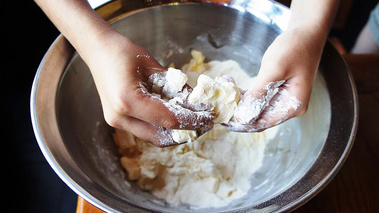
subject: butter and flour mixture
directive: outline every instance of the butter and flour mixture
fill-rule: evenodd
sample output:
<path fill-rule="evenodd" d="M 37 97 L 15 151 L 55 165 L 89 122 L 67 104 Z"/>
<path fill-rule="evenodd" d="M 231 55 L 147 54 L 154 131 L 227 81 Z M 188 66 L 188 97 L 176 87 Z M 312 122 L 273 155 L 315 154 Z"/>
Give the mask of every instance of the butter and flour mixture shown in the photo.
<path fill-rule="evenodd" d="M 121 130 L 115 130 L 114 139 L 122 154 L 121 163 L 127 172 L 129 179 L 136 182 L 142 189 L 151 191 L 152 194 L 172 205 L 188 204 L 192 208 L 222 207 L 245 195 L 251 187 L 250 177 L 262 164 L 265 145 L 265 133 L 241 133 L 231 132 L 217 123 L 212 130 L 193 140 L 189 143 L 163 148 L 159 148 L 147 142 L 143 141 L 129 133 Z M 176 76 L 175 79 L 183 79 L 180 84 L 186 82 L 194 89 L 188 98 L 191 103 L 198 104 L 205 100 L 207 102 L 218 101 L 217 109 L 211 109 L 218 113 L 215 123 L 227 122 L 233 115 L 234 110 L 238 103 L 240 94 L 236 84 L 242 89 L 247 89 L 252 80 L 239 66 L 235 61 L 212 61 L 204 64 L 204 57 L 200 52 L 192 51 L 192 61 L 183 67 L 184 76 L 172 69 L 172 77 Z M 182 87 L 174 84 L 166 86 L 166 90 L 171 91 Z M 222 97 L 217 100 L 210 100 L 215 96 Z M 229 75 L 234 79 L 235 83 L 229 78 L 223 75 Z M 182 132 L 176 132 L 178 138 Z M 198 84 L 204 84 L 199 87 L 195 87 Z M 187 132 L 189 136 L 191 131 Z"/>

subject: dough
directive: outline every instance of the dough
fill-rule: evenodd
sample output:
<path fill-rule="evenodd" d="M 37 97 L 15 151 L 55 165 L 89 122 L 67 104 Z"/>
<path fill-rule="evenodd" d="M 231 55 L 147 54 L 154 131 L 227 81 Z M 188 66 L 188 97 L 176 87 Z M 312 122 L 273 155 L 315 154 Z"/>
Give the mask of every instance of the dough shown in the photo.
<path fill-rule="evenodd" d="M 182 86 L 186 83 L 193 87 L 193 91 L 188 97 L 188 103 L 195 105 L 207 105 L 216 115 L 213 121 L 215 124 L 226 123 L 232 118 L 237 105 L 241 98 L 240 90 L 235 83 L 234 77 L 239 80 L 242 86 L 247 88 L 248 86 L 246 82 L 251 79 L 239 66 L 235 61 L 230 60 L 222 62 L 216 61 L 205 63 L 204 62 L 205 57 L 201 52 L 193 50 L 190 54 L 194 57 L 189 64 L 183 66 L 183 72 L 185 73 L 180 74 L 180 70 L 171 68 L 169 68 L 166 74 L 166 83 L 163 90 L 164 93 L 173 94 Z M 198 137 L 196 131 L 186 130 L 173 130 L 172 133 L 173 140 L 178 143 L 191 142 Z M 169 88 L 175 88 L 173 91 L 165 90 L 166 86 Z"/>
<path fill-rule="evenodd" d="M 192 92 L 188 97 L 188 104 L 199 105 L 203 104 L 209 106 L 210 108 L 216 115 L 213 121 L 214 124 L 227 123 L 233 116 L 235 110 L 240 99 L 240 92 L 238 88 L 229 76 L 218 77 L 214 80 L 211 78 L 201 73 L 197 80 L 197 84 L 194 88 Z M 174 141 L 180 143 L 187 142 L 191 142 L 196 139 L 198 135 L 197 135 L 196 131 L 186 130 L 172 130 L 172 136 Z"/>
<path fill-rule="evenodd" d="M 191 104 L 198 105 L 202 104 L 209 105 L 211 110 L 217 114 L 213 121 L 216 124 L 223 123 L 227 123 L 233 116 L 235 110 L 240 99 L 240 92 L 238 88 L 235 84 L 233 79 L 228 76 L 216 77 L 218 78 L 214 79 L 206 75 L 202 74 L 197 78 L 197 84 L 188 98 L 188 102 Z"/>
<path fill-rule="evenodd" d="M 251 187 L 250 176 L 261 166 L 266 142 L 264 133 L 241 133 L 231 132 L 217 123 L 212 130 L 199 137 L 197 136 L 195 131 L 183 130 L 174 130 L 172 134 L 175 141 L 191 141 L 189 143 L 163 148 L 159 148 L 128 133 L 120 130 L 116 130 L 114 138 L 123 155 L 120 162 L 127 172 L 129 180 L 135 181 L 142 189 L 150 190 L 152 194 L 158 198 L 163 199 L 170 204 L 176 206 L 187 204 L 193 209 L 224 206 L 245 195 Z M 201 60 L 192 59 L 190 64 L 185 65 L 182 69 L 185 74 L 184 76 L 174 69 L 169 69 L 166 75 L 165 81 L 173 76 L 178 80 L 168 85 L 166 81 L 159 86 L 167 86 L 171 92 L 180 91 L 185 81 L 194 88 L 187 101 L 194 104 L 203 103 L 212 104 L 213 110 L 217 113 L 215 123 L 227 122 L 232 116 L 235 108 L 239 100 L 240 92 L 229 76 L 233 77 L 238 85 L 242 85 L 243 89 L 247 89 L 251 81 L 250 77 L 239 67 L 238 63 L 230 60 L 221 62 L 214 61 L 204 64 Z M 191 54 L 200 57 L 202 56 L 198 54 Z"/>
<path fill-rule="evenodd" d="M 171 147 L 159 148 L 149 143 L 134 137 L 132 140 L 126 140 L 121 142 L 119 146 L 126 147 L 122 152 L 121 162 L 128 174 L 128 178 L 135 181 L 142 189 L 149 190 L 158 198 L 163 199 L 170 204 L 176 206 L 187 204 L 193 209 L 224 206 L 241 197 L 246 195 L 251 186 L 250 177 L 262 164 L 265 145 L 265 137 L 263 133 L 242 133 L 230 132 L 220 125 L 216 125 L 211 131 L 206 133 L 193 142 Z M 115 140 L 118 140 L 116 136 L 120 134 L 126 134 L 121 130 L 116 130 L 115 136 Z"/>
<path fill-rule="evenodd" d="M 183 87 L 186 83 L 188 79 L 188 78 L 185 73 L 184 74 L 181 70 L 173 68 L 170 67 L 166 73 L 165 79 L 166 79 L 162 92 L 168 97 L 171 98 L 177 93 L 181 91 Z"/>

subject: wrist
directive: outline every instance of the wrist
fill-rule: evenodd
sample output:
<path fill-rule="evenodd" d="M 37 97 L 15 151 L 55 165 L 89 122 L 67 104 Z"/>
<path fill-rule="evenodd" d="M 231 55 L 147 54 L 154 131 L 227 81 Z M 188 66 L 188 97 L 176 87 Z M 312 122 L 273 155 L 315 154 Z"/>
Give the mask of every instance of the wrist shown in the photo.
<path fill-rule="evenodd" d="M 107 37 L 106 34 L 110 34 L 113 29 L 100 17 L 99 17 L 86 0 L 66 0 L 62 1 L 40 0 L 35 0 L 36 2 L 46 14 L 58 29 L 82 56 L 84 56 L 100 43 L 105 40 L 103 38 Z"/>
<path fill-rule="evenodd" d="M 324 46 L 325 43 L 327 39 L 329 31 L 322 27 L 315 25 L 307 24 L 309 25 L 299 25 L 293 26 L 288 28 L 284 33 L 290 33 L 295 34 L 297 35 L 297 39 L 300 39 L 308 41 L 314 44 L 315 45 Z"/>
<path fill-rule="evenodd" d="M 104 57 L 104 54 L 110 55 L 114 53 L 115 50 L 124 48 L 121 46 L 127 42 L 120 42 L 123 36 L 114 29 L 111 26 L 104 22 L 106 24 L 97 25 L 87 32 L 90 34 L 84 38 L 77 38 L 81 39 L 77 44 L 77 46 L 74 46 L 80 55 L 87 64 L 94 60 L 97 60 Z"/>
<path fill-rule="evenodd" d="M 285 53 L 289 53 L 295 56 L 300 63 L 309 66 L 305 69 L 310 70 L 314 70 L 309 68 L 310 66 L 312 67 L 316 64 L 318 64 L 322 54 L 323 48 L 325 44 L 326 38 L 321 34 L 313 29 L 304 28 L 298 27 L 300 28 L 294 28 L 288 29 L 280 36 L 284 36 L 284 43 L 282 38 L 281 46 L 286 49 Z"/>
<path fill-rule="evenodd" d="M 300 0 L 292 0 L 291 5 L 291 16 L 288 27 L 288 30 L 296 29 L 302 29 L 308 32 L 312 36 L 316 38 L 320 39 L 325 42 L 327 38 L 339 5 L 339 0 L 306 0 L 308 1 Z"/>

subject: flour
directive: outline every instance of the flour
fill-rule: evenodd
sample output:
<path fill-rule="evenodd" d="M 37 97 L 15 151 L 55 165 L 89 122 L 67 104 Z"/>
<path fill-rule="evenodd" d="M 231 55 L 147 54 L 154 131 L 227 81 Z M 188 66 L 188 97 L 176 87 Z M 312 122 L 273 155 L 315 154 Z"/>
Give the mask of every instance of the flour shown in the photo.
<path fill-rule="evenodd" d="M 232 117 L 240 99 L 240 90 L 236 85 L 232 77 L 226 76 L 217 77 L 214 79 L 202 74 L 197 78 L 197 84 L 193 89 L 191 93 L 184 87 L 188 80 L 187 75 L 180 70 L 172 68 L 169 68 L 167 72 L 157 73 L 150 76 L 149 80 L 153 85 L 153 91 L 161 91 L 163 102 L 168 109 L 174 113 L 180 123 L 180 129 L 186 126 L 201 127 L 199 131 L 204 132 L 212 128 L 199 118 L 206 116 L 210 113 L 202 111 L 194 112 L 182 106 L 186 105 L 197 109 L 197 107 L 205 106 L 209 107 L 209 110 L 215 113 L 215 117 L 212 122 L 216 124 L 228 122 Z M 172 130 L 172 138 L 176 143 L 190 142 L 197 138 L 200 135 L 198 131 L 190 130 Z M 189 67 L 196 70 L 199 75 L 199 70 L 198 66 L 204 67 L 201 60 L 192 60 L 196 64 Z"/>
<path fill-rule="evenodd" d="M 217 114 L 213 120 L 215 124 L 230 122 L 229 121 L 233 116 L 233 115 L 241 96 L 240 91 L 233 80 L 231 80 L 231 77 L 227 76 L 216 77 L 216 79 L 213 79 L 206 75 L 202 74 L 197 78 L 197 84 L 194 88 L 192 92 L 188 97 L 188 103 L 195 105 L 205 104 L 210 105 L 210 110 Z"/>
<path fill-rule="evenodd" d="M 125 153 L 121 159 L 122 165 L 127 172 L 130 180 L 134 180 L 142 189 L 151 191 L 153 195 L 164 200 L 171 205 L 178 206 L 185 204 L 189 205 L 191 209 L 225 206 L 247 194 L 251 186 L 250 180 L 251 174 L 255 172 L 262 164 L 265 145 L 266 146 L 264 133 L 251 133 L 243 134 L 230 132 L 220 125 L 216 125 L 212 130 L 206 133 L 193 142 L 164 148 L 159 148 L 147 142 L 141 140 L 137 138 L 133 138 L 130 143 L 125 145 L 118 143 L 120 147 L 124 147 L 122 153 Z M 115 135 L 126 134 L 121 130 L 116 130 Z M 125 140 L 120 143 L 129 143 Z"/>
<path fill-rule="evenodd" d="M 297 111 L 301 104 L 301 100 L 300 102 L 296 97 L 291 94 L 285 88 L 281 88 L 283 89 L 279 90 L 278 95 L 271 101 L 270 105 L 266 107 L 264 113 L 262 117 L 263 118 L 258 121 L 258 124 L 263 125 L 273 120 L 276 120 L 276 123 L 272 123 L 272 125 L 276 125 L 288 119 L 288 115 L 291 114 L 290 111 Z"/>
<path fill-rule="evenodd" d="M 179 123 L 179 128 L 199 129 L 197 131 L 191 130 L 170 130 L 162 128 L 159 129 L 159 135 L 164 135 L 171 134 L 170 138 L 176 143 L 190 142 L 196 139 L 198 136 L 212 128 L 212 123 L 208 123 L 213 117 L 212 113 L 204 110 L 201 106 L 201 104 L 188 103 L 187 100 L 190 93 L 189 92 L 185 85 L 188 79 L 188 77 L 180 70 L 170 67 L 167 72 L 161 72 L 151 75 L 148 80 L 152 85 L 153 96 L 157 96 L 160 101 L 165 105 L 167 109 L 175 115 Z M 203 109 L 197 111 L 195 109 Z"/>
<path fill-rule="evenodd" d="M 140 55 L 139 54 L 135 57 L 140 58 L 141 57 L 148 58 L 149 60 L 150 56 L 151 55 L 146 54 Z"/>
<path fill-rule="evenodd" d="M 188 79 L 188 78 L 181 70 L 175 69 L 170 67 L 166 73 L 165 79 L 165 83 L 163 87 L 162 93 L 168 98 L 174 98 L 180 92 L 181 92 Z"/>
<path fill-rule="evenodd" d="M 161 53 L 164 58 L 169 58 L 174 55 L 178 54 L 182 54 L 184 51 L 184 50 L 177 42 L 173 40 L 168 37 L 167 36 L 164 43 L 166 47 L 163 49 L 166 49 L 167 50 Z"/>
<path fill-rule="evenodd" d="M 283 81 L 270 83 L 266 88 L 267 94 L 258 99 L 250 96 L 246 96 L 244 100 L 240 102 L 239 106 L 235 112 L 233 120 L 228 123 L 223 125 L 231 131 L 240 132 L 257 132 L 279 124 L 289 119 L 289 116 L 296 112 L 301 105 L 301 101 L 296 98 L 296 96 L 292 95 L 286 88 L 289 84 L 283 84 Z M 278 89 L 278 85 L 282 85 L 282 87 Z"/>
<path fill-rule="evenodd" d="M 163 148 L 159 148 L 132 135 L 121 130 L 116 130 L 114 138 L 123 154 L 121 162 L 128 174 L 129 179 L 135 181 L 143 190 L 148 190 L 155 196 L 164 200 L 171 205 L 178 206 L 185 204 L 194 209 L 225 206 L 246 195 L 251 188 L 250 176 L 262 166 L 267 133 L 243 133 L 231 132 L 219 124 L 215 124 L 209 132 L 210 126 L 200 131 L 184 130 L 171 130 L 156 126 L 158 132 L 157 136 L 164 144 L 188 142 L 180 145 Z M 166 72 L 154 74 L 149 79 L 156 94 L 152 96 L 163 103 L 181 122 L 181 126 L 200 126 L 205 125 L 203 117 L 212 116 L 218 120 L 214 122 L 227 122 L 232 119 L 240 100 L 241 92 L 235 85 L 240 85 L 241 90 L 246 90 L 251 86 L 252 78 L 245 73 L 236 62 L 230 60 L 221 62 L 214 61 L 204 64 L 202 54 L 192 54 L 201 59 L 193 60 L 182 68 L 188 79 L 175 69 L 170 69 Z M 295 99 L 290 97 L 284 90 L 278 89 L 284 82 L 268 84 L 264 101 L 257 107 L 261 113 L 261 108 L 270 109 L 266 102 L 273 102 L 275 107 L 282 107 L 280 101 L 274 98 L 278 93 L 289 102 L 284 104 L 299 104 Z M 210 109 L 219 116 L 210 115 L 205 109 Z M 247 120 L 251 121 L 259 113 L 255 113 Z M 187 89 L 186 84 L 190 85 L 194 90 Z M 168 82 L 170 78 L 177 80 L 174 82 Z M 142 83 L 140 89 L 146 89 Z M 272 116 L 276 113 L 272 108 Z M 193 118 L 188 120 L 183 118 Z"/>
<path fill-rule="evenodd" d="M 267 107 L 274 96 L 278 93 L 279 89 L 279 87 L 286 81 L 279 81 L 275 82 L 270 82 L 264 89 L 266 93 L 267 94 L 260 96 L 262 97 L 254 97 L 250 95 L 246 96 L 242 100 L 239 104 L 234 114 L 234 118 L 238 123 L 243 124 L 248 124 L 254 122 L 261 114 L 263 110 Z"/>
<path fill-rule="evenodd" d="M 191 118 L 192 111 L 211 111 L 215 113 L 214 124 L 222 124 L 232 131 L 245 132 L 252 132 L 261 131 L 267 128 L 278 124 L 286 120 L 291 111 L 296 111 L 301 104 L 299 100 L 285 89 L 287 85 L 284 80 L 268 83 L 263 90 L 262 94 L 248 95 L 241 96 L 251 86 L 253 79 L 244 72 L 235 61 L 212 61 L 208 63 L 204 63 L 205 57 L 200 51 L 191 51 L 192 58 L 190 63 L 183 66 L 183 71 L 170 67 L 167 72 L 161 72 L 151 75 L 149 80 L 153 85 L 153 91 L 159 94 L 162 94 L 163 102 L 168 109 L 175 114 L 180 123 L 180 128 L 187 126 L 192 123 L 198 127 L 204 124 L 195 119 L 186 120 L 186 118 Z M 193 141 L 204 132 L 211 128 L 211 124 L 199 131 L 183 130 L 172 130 L 171 133 L 175 142 L 180 143 Z M 187 90 L 186 83 L 194 89 L 190 91 Z M 211 115 L 202 114 L 209 118 Z"/>

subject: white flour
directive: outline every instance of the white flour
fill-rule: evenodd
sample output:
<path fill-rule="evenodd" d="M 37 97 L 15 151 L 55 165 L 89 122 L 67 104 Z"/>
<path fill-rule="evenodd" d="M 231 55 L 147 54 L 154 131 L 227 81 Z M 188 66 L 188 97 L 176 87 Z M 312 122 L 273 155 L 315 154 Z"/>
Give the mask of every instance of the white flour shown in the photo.
<path fill-rule="evenodd" d="M 125 147 L 121 153 L 126 153 L 121 159 L 121 163 L 126 170 L 130 180 L 135 180 L 142 189 L 149 190 L 158 198 L 163 199 L 171 205 L 176 206 L 187 204 L 193 209 L 225 206 L 233 201 L 246 195 L 251 186 L 250 177 L 262 164 L 265 145 L 265 137 L 263 133 L 248 133 L 243 134 L 234 132 L 230 132 L 220 125 L 216 125 L 211 131 L 206 133 L 193 142 L 164 148 L 159 148 L 147 142 L 142 141 L 136 138 L 125 140 L 118 140 L 119 147 Z M 115 136 L 126 133 L 120 130 L 116 130 Z M 115 137 L 115 141 L 119 138 Z"/>
<path fill-rule="evenodd" d="M 212 61 L 206 64 L 203 62 L 205 58 L 200 52 L 192 51 L 191 54 L 194 57 L 189 64 L 183 66 L 183 74 L 179 69 L 169 68 L 167 72 L 153 74 L 149 79 L 153 86 L 153 90 L 157 93 L 162 94 L 163 102 L 168 109 L 176 115 L 179 121 L 187 124 L 192 123 L 196 125 L 204 125 L 197 120 L 193 119 L 187 121 L 181 118 L 188 118 L 190 111 L 182 107 L 184 105 L 198 111 L 202 107 L 207 109 L 215 113 L 214 124 L 226 123 L 232 118 L 241 96 L 239 88 L 235 85 L 235 79 L 246 90 L 249 86 L 251 78 L 239 67 L 238 63 L 230 60 L 222 62 L 216 61 Z M 186 130 L 171 130 L 173 140 L 178 143 L 191 142 L 199 136 L 196 131 Z M 182 90 L 183 86 L 187 83 L 194 88 L 190 95 L 186 89 Z M 203 112 L 195 112 L 204 116 L 208 116 Z M 205 126 L 205 130 L 211 128 Z"/>
<path fill-rule="evenodd" d="M 285 81 L 279 81 L 277 82 L 272 82 L 267 85 L 265 89 L 266 91 L 266 95 L 262 95 L 262 97 L 257 98 L 250 96 L 245 96 L 243 100 L 239 103 L 238 107 L 235 112 L 233 120 L 228 124 L 228 129 L 232 131 L 243 132 L 252 132 L 261 131 L 265 129 L 279 124 L 287 120 L 292 113 L 297 111 L 301 104 L 301 102 L 296 97 L 292 95 L 285 89 L 288 85 L 283 83 Z"/>
<path fill-rule="evenodd" d="M 272 82 L 268 84 L 264 90 L 266 91 L 266 95 L 262 95 L 262 97 L 259 97 L 245 96 L 239 104 L 234 114 L 234 119 L 239 123 L 244 124 L 248 124 L 255 121 L 266 107 L 267 107 L 274 96 L 278 93 L 279 89 L 279 87 L 285 82 L 283 81 L 279 81 L 277 82 Z"/>
<path fill-rule="evenodd" d="M 153 92 L 158 93 L 158 97 L 167 108 L 171 112 L 174 114 L 180 124 L 179 128 L 189 127 L 193 129 L 204 129 L 203 132 L 211 128 L 207 122 L 214 116 L 211 113 L 203 110 L 194 111 L 182 106 L 185 105 L 194 108 L 202 108 L 200 103 L 193 104 L 186 102 L 190 93 L 184 86 L 189 78 L 179 69 L 169 68 L 167 72 L 156 73 L 150 76 L 149 80 L 153 85 Z M 165 136 L 169 131 L 173 140 L 173 141 L 177 143 L 190 142 L 194 140 L 198 137 L 197 131 L 189 130 L 167 130 L 161 127 L 159 133 L 164 132 L 164 134 L 158 134 Z M 162 143 L 167 143 L 166 138 Z"/>
<path fill-rule="evenodd" d="M 265 133 L 249 133 L 243 134 L 229 131 L 220 125 L 215 125 L 212 130 L 199 137 L 194 135 L 195 131 L 188 131 L 192 142 L 164 148 L 159 148 L 147 142 L 142 141 L 128 133 L 117 129 L 114 138 L 123 153 L 121 162 L 128 174 L 129 180 L 135 180 L 142 189 L 149 190 L 158 198 L 163 199 L 172 205 L 189 204 L 192 209 L 224 206 L 245 195 L 251 187 L 250 177 L 262 164 L 265 142 Z M 249 83 L 245 73 L 234 60 L 222 62 L 214 61 L 206 64 L 205 74 L 214 78 L 230 73 L 235 79 L 237 84 L 244 85 L 247 90 Z M 170 88 L 177 88 L 162 96 L 174 97 L 168 101 L 160 99 L 167 107 L 172 112 L 178 117 L 189 116 L 185 113 L 195 113 L 188 111 L 180 105 L 190 104 L 184 102 L 188 95 L 187 90 L 179 91 L 180 86 L 171 85 Z M 178 140 L 183 140 L 179 131 L 186 131 L 188 130 L 168 130 L 161 127 L 159 136 L 163 140 L 172 140 L 170 136 Z M 167 80 L 167 73 L 154 75 L 150 80 L 157 87 L 152 90 L 162 92 Z M 200 73 L 190 71 L 184 67 L 183 69 L 189 78 L 188 83 L 195 82 Z M 228 76 L 220 80 L 233 88 L 234 84 Z M 199 119 L 195 118 L 192 122 L 200 124 Z M 141 84 L 141 88 L 147 92 L 145 87 Z"/>
<path fill-rule="evenodd" d="M 199 137 L 196 131 L 184 130 L 170 130 L 160 127 L 158 136 L 165 143 L 169 144 L 173 140 L 177 142 L 192 142 L 175 146 L 160 148 L 141 140 L 126 132 L 117 129 L 113 138 L 123 154 L 120 162 L 127 172 L 130 180 L 134 180 L 142 189 L 149 190 L 158 198 L 164 199 L 168 203 L 175 206 L 187 204 L 193 209 L 225 206 L 247 194 L 251 186 L 250 177 L 262 164 L 266 141 L 265 137 L 270 138 L 270 133 L 243 133 L 231 132 L 218 124 L 211 131 L 207 132 Z M 252 80 L 234 61 L 212 61 L 204 64 L 202 54 L 194 53 L 194 59 L 182 69 L 187 75 L 183 75 L 180 71 L 170 68 L 168 72 L 153 74 L 148 81 L 153 84 L 152 90 L 156 92 L 155 97 L 164 104 L 182 122 L 180 126 L 203 125 L 201 117 L 210 116 L 209 112 L 196 112 L 184 107 L 198 107 L 203 110 L 208 108 L 207 103 L 211 104 L 211 110 L 218 113 L 228 115 L 218 123 L 228 122 L 234 116 L 239 118 L 240 123 L 234 127 L 239 127 L 254 121 L 265 123 L 266 119 L 257 119 L 263 110 L 269 118 L 279 114 L 284 115 L 290 110 L 296 110 L 301 103 L 283 87 L 283 81 L 270 83 L 266 88 L 267 94 L 263 95 L 260 100 L 246 98 L 240 102 L 240 91 L 235 85 L 239 85 L 242 90 L 246 90 L 250 87 Z M 204 81 L 197 92 L 196 81 L 202 73 L 210 77 L 201 77 Z M 190 93 L 185 86 L 186 82 L 195 89 Z M 146 88 L 141 83 L 141 89 L 147 92 Z M 195 94 L 192 103 L 191 94 Z M 192 120 L 180 119 L 192 117 Z M 225 107 L 229 102 L 231 107 Z M 210 100 L 214 97 L 219 100 Z M 213 80 L 221 76 L 218 80 Z"/>

